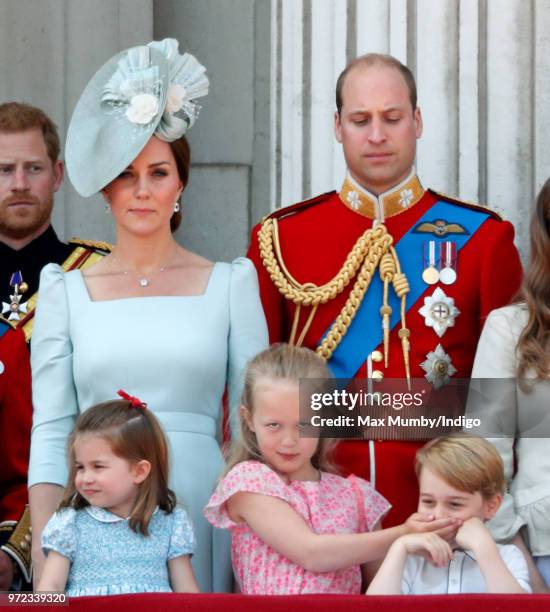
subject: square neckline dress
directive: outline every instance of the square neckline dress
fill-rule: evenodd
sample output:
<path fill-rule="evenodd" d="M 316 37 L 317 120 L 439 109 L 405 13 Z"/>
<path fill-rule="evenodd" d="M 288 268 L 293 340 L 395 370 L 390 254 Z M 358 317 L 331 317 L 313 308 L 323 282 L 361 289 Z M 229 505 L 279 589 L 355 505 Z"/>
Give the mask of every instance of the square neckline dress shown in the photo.
<path fill-rule="evenodd" d="M 65 486 L 68 474 L 66 463 L 66 441 L 79 411 L 100 402 L 115 398 L 120 387 L 143 400 L 159 419 L 169 439 L 171 461 L 170 485 L 191 517 L 197 536 L 197 547 L 192 563 L 202 591 L 228 591 L 231 586 L 230 543 L 226 533 L 211 527 L 201 514 L 224 466 L 218 440 L 221 424 L 221 402 L 227 380 L 232 432 L 236 432 L 237 412 L 246 362 L 268 345 L 266 323 L 259 297 L 256 272 L 250 260 L 238 257 L 232 264 L 216 262 L 204 293 L 191 296 L 151 296 L 92 302 L 80 270 L 65 273 L 57 264 L 49 264 L 42 271 L 31 353 L 34 413 L 28 485 L 47 482 Z"/>

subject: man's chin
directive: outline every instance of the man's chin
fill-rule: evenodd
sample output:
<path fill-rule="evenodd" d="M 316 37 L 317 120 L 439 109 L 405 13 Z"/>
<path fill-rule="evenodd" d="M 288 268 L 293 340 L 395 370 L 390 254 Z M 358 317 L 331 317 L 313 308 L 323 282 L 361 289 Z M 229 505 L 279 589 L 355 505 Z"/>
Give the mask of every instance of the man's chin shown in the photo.
<path fill-rule="evenodd" d="M 15 240 L 20 240 L 37 233 L 44 225 L 47 220 L 28 215 L 19 215 L 15 218 L 5 219 L 0 222 L 0 236 Z"/>

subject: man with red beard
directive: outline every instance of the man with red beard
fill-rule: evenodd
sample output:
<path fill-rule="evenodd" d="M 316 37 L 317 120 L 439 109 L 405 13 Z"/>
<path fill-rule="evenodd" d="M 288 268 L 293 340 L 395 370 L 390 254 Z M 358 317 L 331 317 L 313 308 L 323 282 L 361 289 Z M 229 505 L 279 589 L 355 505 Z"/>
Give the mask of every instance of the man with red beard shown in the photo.
<path fill-rule="evenodd" d="M 63 163 L 59 160 L 60 144 L 56 126 L 40 109 L 22 103 L 10 102 L 0 105 L 0 383 L 0 430 L 2 437 L 0 449 L 0 591 L 30 587 L 30 520 L 25 509 L 27 502 L 27 474 L 32 412 L 30 363 L 27 343 L 30 338 L 41 268 L 51 262 L 59 263 L 70 270 L 99 255 L 85 244 L 66 245 L 60 241 L 51 225 L 51 216 L 55 193 L 63 182 Z"/>

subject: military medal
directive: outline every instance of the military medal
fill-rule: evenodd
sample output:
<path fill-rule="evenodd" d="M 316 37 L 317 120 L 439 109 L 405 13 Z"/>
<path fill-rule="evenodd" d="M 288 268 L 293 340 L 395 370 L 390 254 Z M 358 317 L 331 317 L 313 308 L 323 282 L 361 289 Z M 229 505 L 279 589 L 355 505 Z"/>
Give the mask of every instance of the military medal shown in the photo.
<path fill-rule="evenodd" d="M 27 314 L 27 302 L 21 303 L 22 293 L 28 290 L 28 285 L 23 280 L 22 273 L 18 271 L 13 273 L 10 279 L 10 285 L 13 289 L 13 294 L 10 294 L 10 303 L 2 302 L 2 314 L 9 313 L 8 320 L 14 320 L 18 321 L 21 319 L 20 315 L 23 314 L 23 315 Z"/>
<path fill-rule="evenodd" d="M 437 287 L 432 295 L 424 298 L 424 306 L 419 309 L 419 313 L 425 318 L 425 323 L 427 327 L 432 327 L 438 336 L 441 338 L 448 328 L 454 326 L 456 316 L 460 315 L 460 311 L 455 307 L 453 298 L 446 296 L 442 289 Z"/>
<path fill-rule="evenodd" d="M 424 263 L 425 267 L 422 274 L 422 278 L 425 283 L 431 285 L 436 284 L 439 280 L 439 273 L 436 267 L 435 250 L 435 240 L 430 240 L 427 244 L 428 246 L 426 254 L 426 242 L 424 245 Z"/>
<path fill-rule="evenodd" d="M 439 343 L 434 351 L 428 352 L 425 361 L 421 363 L 421 366 L 426 373 L 425 377 L 433 386 L 436 390 L 442 387 L 449 382 L 450 377 L 454 375 L 457 371 L 453 365 L 450 357 L 444 350 Z"/>
<path fill-rule="evenodd" d="M 440 281 L 444 284 L 448 285 L 453 284 L 456 280 L 457 276 L 455 268 L 456 268 L 455 244 L 451 241 L 446 241 L 441 244 L 441 259 L 444 263 L 444 267 L 440 270 Z"/>

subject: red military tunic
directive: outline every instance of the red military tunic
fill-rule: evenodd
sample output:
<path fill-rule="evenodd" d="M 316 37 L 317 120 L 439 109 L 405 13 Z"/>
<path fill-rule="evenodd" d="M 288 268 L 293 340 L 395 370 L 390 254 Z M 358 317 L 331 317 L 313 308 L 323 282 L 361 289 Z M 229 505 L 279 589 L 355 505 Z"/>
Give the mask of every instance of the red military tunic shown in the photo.
<path fill-rule="evenodd" d="M 87 267 L 103 256 L 98 250 L 104 252 L 110 250 L 110 244 L 81 241 L 68 245 L 61 243 L 51 228 L 22 250 L 11 252 L 6 245 L 0 245 L 5 256 L 2 262 L 2 277 L 6 281 L 2 288 L 2 303 L 9 306 L 14 289 L 7 284 L 13 272 L 20 271 L 27 286 L 14 317 L 9 309 L 4 308 L 4 317 L 12 316 L 10 320 L 0 317 L 0 430 L 2 437 L 0 448 L 0 548 L 18 564 L 26 583 L 25 588 L 30 587 L 30 520 L 25 507 L 27 503 L 27 480 L 32 414 L 31 373 L 28 343 L 32 333 L 34 310 L 37 300 L 38 276 L 43 266 L 52 261 L 61 263 L 65 270 Z"/>
<path fill-rule="evenodd" d="M 377 199 L 347 178 L 340 193 L 331 192 L 295 206 L 277 211 L 281 256 L 290 274 L 300 283 L 311 282 L 318 286 L 326 283 L 336 275 L 359 236 L 372 227 L 374 217 L 384 222 L 395 243 L 419 221 L 439 201 L 444 200 L 458 207 L 464 206 L 490 214 L 460 251 L 457 258 L 457 281 L 453 284 L 428 286 L 416 303 L 407 302 L 407 326 L 411 332 L 410 368 L 412 377 L 423 378 L 427 372 L 420 365 L 440 343 L 456 368 L 455 378 L 466 378 L 470 375 L 478 339 L 486 316 L 491 310 L 508 303 L 518 288 L 521 280 L 521 265 L 513 240 L 513 226 L 485 208 L 456 201 L 431 191 L 424 191 L 416 177 L 412 175 L 407 181 Z M 417 509 L 418 490 L 414 467 L 414 455 L 420 444 L 414 442 L 374 442 L 375 486 L 394 506 L 384 526 L 399 524 Z M 294 304 L 283 296 L 274 285 L 262 262 L 257 235 L 261 225 L 254 227 L 248 255 L 256 265 L 259 277 L 261 297 L 270 332 L 270 342 L 288 341 L 295 309 Z M 419 310 L 437 286 L 442 287 L 446 295 L 452 298 L 460 313 L 441 338 L 426 323 Z M 354 283 L 354 278 L 343 292 L 328 303 L 320 304 L 302 345 L 315 349 L 331 324 L 340 312 Z M 367 479 L 371 476 L 368 443 L 364 441 L 345 441 L 338 444 L 337 459 L 344 473 L 352 472 Z M 403 378 L 405 374 L 398 325 L 391 331 L 388 368 L 382 362 L 374 365 L 388 378 Z M 380 326 L 380 315 L 378 309 L 368 316 L 373 325 Z M 309 308 L 303 308 L 298 333 L 309 313 Z M 354 376 L 366 378 L 366 368 L 364 364 Z M 401 269 L 407 274 L 407 258 L 401 256 Z M 422 253 L 413 253 L 413 257 L 422 257 Z M 454 219 L 447 218 L 446 223 L 453 223 Z M 435 237 L 427 234 L 426 240 Z"/>
<path fill-rule="evenodd" d="M 32 411 L 30 382 L 30 366 L 26 341 L 22 329 L 15 329 L 0 319 L 0 407 L 0 430 L 3 434 L 0 449 L 0 465 L 2 466 L 0 478 L 0 521 L 16 521 L 20 516 L 27 501 L 27 489 L 26 484 L 28 467 L 29 439 L 32 417 Z"/>

